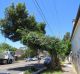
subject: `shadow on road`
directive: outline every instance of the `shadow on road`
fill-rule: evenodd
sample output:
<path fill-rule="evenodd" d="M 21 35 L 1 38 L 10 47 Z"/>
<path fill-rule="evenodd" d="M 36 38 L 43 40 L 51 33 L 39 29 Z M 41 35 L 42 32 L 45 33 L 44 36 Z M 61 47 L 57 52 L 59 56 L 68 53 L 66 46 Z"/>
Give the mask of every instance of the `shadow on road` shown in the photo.
<path fill-rule="evenodd" d="M 13 70 L 18 71 L 25 71 L 32 67 L 34 67 L 38 69 L 44 67 L 44 65 L 42 64 L 30 64 L 29 66 L 19 67 L 8 69 L 8 71 L 12 71 L 10 70 L 15 71 Z"/>
<path fill-rule="evenodd" d="M 25 67 L 20 67 L 8 69 L 8 70 L 12 70 L 23 71 L 27 70 L 30 66 L 23 66 Z"/>

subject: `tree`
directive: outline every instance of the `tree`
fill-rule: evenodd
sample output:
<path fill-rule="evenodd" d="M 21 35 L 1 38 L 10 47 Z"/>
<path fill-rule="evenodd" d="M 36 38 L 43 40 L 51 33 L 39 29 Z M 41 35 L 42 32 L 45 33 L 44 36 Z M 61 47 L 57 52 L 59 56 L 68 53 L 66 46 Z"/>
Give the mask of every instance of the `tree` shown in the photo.
<path fill-rule="evenodd" d="M 1 43 L 0 46 L 0 51 L 14 51 L 15 53 L 16 49 L 16 48 L 9 45 L 10 44 L 5 43 Z"/>
<path fill-rule="evenodd" d="M 64 41 L 70 40 L 71 36 L 70 38 L 70 32 L 66 32 L 66 33 L 63 38 L 63 42 Z"/>
<path fill-rule="evenodd" d="M 25 46 L 26 45 L 31 49 L 36 50 L 34 51 L 43 50 L 47 50 L 50 54 L 52 58 L 52 63 L 51 67 L 54 69 L 57 67 L 59 67 L 59 62 L 58 62 L 59 60 L 57 54 L 58 54 L 57 52 L 59 48 L 59 39 L 58 39 L 54 37 L 50 37 L 45 35 L 46 31 L 45 33 L 45 23 L 40 22 L 40 23 L 35 20 L 34 16 L 29 15 L 28 11 L 26 9 L 25 4 L 18 3 L 20 4 L 16 5 L 15 7 L 13 3 L 10 7 L 6 8 L 5 13 L 5 18 L 0 21 L 1 29 L 3 35 L 7 38 L 8 38 L 13 41 L 21 41 L 21 44 L 22 42 Z"/>
<path fill-rule="evenodd" d="M 29 57 L 33 57 L 37 55 L 35 50 L 29 48 L 27 49 L 26 49 L 24 54 L 22 56 L 26 58 Z"/>
<path fill-rule="evenodd" d="M 40 23 L 36 22 L 35 18 L 34 17 L 34 16 L 29 15 L 28 10 L 27 12 L 25 4 L 19 3 L 18 3 L 15 7 L 13 3 L 11 6 L 10 6 L 6 8 L 5 13 L 5 18 L 0 21 L 1 29 L 2 32 L 6 38 L 8 38 L 13 41 L 18 41 L 22 39 L 24 35 L 26 35 L 31 31 L 36 32 L 34 31 L 39 32 L 46 34 L 45 33 L 45 29 L 44 31 L 45 27 L 45 23 Z"/>
<path fill-rule="evenodd" d="M 64 55 L 61 55 L 65 57 L 69 55 L 71 51 L 71 46 L 70 37 L 70 33 L 68 31 L 64 36 L 62 42 L 62 46 L 61 44 L 62 48 L 62 54 Z"/>

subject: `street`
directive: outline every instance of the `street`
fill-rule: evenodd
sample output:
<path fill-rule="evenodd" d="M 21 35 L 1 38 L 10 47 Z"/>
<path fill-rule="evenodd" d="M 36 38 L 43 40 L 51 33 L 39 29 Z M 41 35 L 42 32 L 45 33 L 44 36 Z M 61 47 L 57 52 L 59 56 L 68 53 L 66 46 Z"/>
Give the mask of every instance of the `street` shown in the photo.
<path fill-rule="evenodd" d="M 18 74 L 26 70 L 30 65 L 30 64 L 34 64 L 38 62 L 37 61 L 27 62 L 23 61 L 19 61 L 17 62 L 12 64 L 0 65 L 0 74 Z"/>

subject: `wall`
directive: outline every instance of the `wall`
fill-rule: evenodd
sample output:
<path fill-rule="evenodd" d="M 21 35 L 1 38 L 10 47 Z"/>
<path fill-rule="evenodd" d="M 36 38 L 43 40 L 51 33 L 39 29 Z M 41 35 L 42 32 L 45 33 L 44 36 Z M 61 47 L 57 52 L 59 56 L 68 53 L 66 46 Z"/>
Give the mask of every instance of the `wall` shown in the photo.
<path fill-rule="evenodd" d="M 72 47 L 72 57 L 73 63 L 78 73 L 79 74 L 80 74 L 80 18 L 79 20 L 76 27 L 71 41 Z"/>

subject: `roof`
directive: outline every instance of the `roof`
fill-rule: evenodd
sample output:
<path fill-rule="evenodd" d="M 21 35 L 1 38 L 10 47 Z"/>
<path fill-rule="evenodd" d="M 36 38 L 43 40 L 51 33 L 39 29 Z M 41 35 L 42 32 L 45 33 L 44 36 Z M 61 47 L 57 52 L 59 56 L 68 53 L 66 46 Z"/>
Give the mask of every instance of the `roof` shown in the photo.
<path fill-rule="evenodd" d="M 15 52 L 15 55 L 19 56 L 20 55 L 24 54 L 24 51 L 19 49 L 18 48 Z"/>
<path fill-rule="evenodd" d="M 80 13 L 80 4 L 79 6 L 76 18 L 74 24 L 74 26 L 72 32 L 71 39 L 72 39 L 75 29 L 77 25 L 78 19 L 79 21 Z"/>

